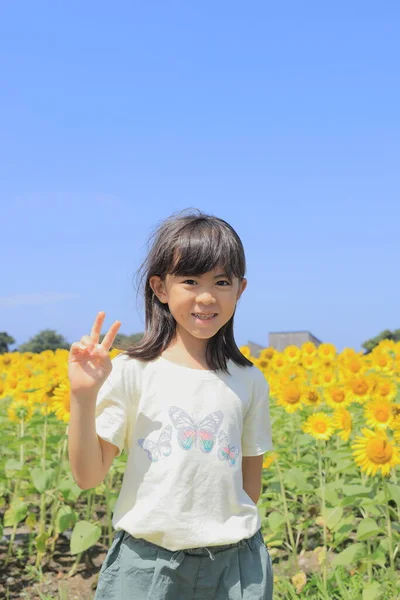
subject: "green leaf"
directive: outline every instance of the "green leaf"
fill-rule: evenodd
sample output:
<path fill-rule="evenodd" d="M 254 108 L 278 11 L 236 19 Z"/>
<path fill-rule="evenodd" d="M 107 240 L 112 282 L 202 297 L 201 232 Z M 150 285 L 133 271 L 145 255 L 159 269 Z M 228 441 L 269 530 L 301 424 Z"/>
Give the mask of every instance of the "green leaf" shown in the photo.
<path fill-rule="evenodd" d="M 362 600 L 379 600 L 379 598 L 382 598 L 383 591 L 384 591 L 381 585 L 377 582 L 373 582 L 369 584 L 368 583 L 364 583 L 363 587 Z"/>
<path fill-rule="evenodd" d="M 384 567 L 386 563 L 387 555 L 380 546 L 371 554 L 370 558 L 366 557 L 364 558 L 362 562 L 365 563 L 369 562 L 373 564 L 377 564 L 381 567 L 383 568 Z"/>
<path fill-rule="evenodd" d="M 34 529 L 37 523 L 37 517 L 35 513 L 31 512 L 28 515 L 25 520 L 25 524 L 32 530 Z"/>
<path fill-rule="evenodd" d="M 77 554 L 86 550 L 95 544 L 101 536 L 101 527 L 93 524 L 87 521 L 79 521 L 75 526 L 72 533 L 70 545 L 70 550 L 71 554 Z"/>
<path fill-rule="evenodd" d="M 76 515 L 73 511 L 71 507 L 67 505 L 62 505 L 59 509 L 56 516 L 56 529 L 59 534 L 67 530 L 72 528 L 74 524 L 76 519 Z"/>
<path fill-rule="evenodd" d="M 45 532 L 41 534 L 40 534 L 35 538 L 35 542 L 38 552 L 42 553 L 46 553 L 46 548 L 47 542 L 49 538 L 49 534 Z"/>
<path fill-rule="evenodd" d="M 332 531 L 338 526 L 342 519 L 343 515 L 343 509 L 339 506 L 333 508 L 327 509 L 323 516 L 325 522 L 328 529 Z"/>
<path fill-rule="evenodd" d="M 294 492 L 300 493 L 312 491 L 313 487 L 306 481 L 307 472 L 300 469 L 295 466 L 284 473 L 284 480 L 289 488 L 294 488 Z"/>
<path fill-rule="evenodd" d="M 346 496 L 368 496 L 370 495 L 372 490 L 371 489 L 361 485 L 343 485 L 341 489 Z"/>
<path fill-rule="evenodd" d="M 362 498 L 364 499 L 360 502 L 360 506 L 365 509 L 366 512 L 373 516 L 378 517 L 382 516 L 382 511 L 376 505 L 375 499 L 366 498 Z"/>
<path fill-rule="evenodd" d="M 26 517 L 28 510 L 27 504 L 19 500 L 12 502 L 12 503 L 9 509 L 5 512 L 4 519 L 4 524 L 7 528 L 7 526 L 12 526 L 16 525 Z"/>
<path fill-rule="evenodd" d="M 359 524 L 357 530 L 356 537 L 358 541 L 364 541 L 381 533 L 382 531 L 374 519 L 370 518 L 364 518 Z"/>
<path fill-rule="evenodd" d="M 59 486 L 59 491 L 62 493 L 64 500 L 74 502 L 76 501 L 83 491 L 76 483 L 73 479 L 71 474 L 60 481 Z"/>
<path fill-rule="evenodd" d="M 5 469 L 6 477 L 8 478 L 13 477 L 16 473 L 21 471 L 23 467 L 23 464 L 19 460 L 12 458 L 7 461 L 5 465 Z"/>
<path fill-rule="evenodd" d="M 284 524 L 285 520 L 284 516 L 280 513 L 276 511 L 274 511 L 269 514 L 267 518 L 268 524 L 270 528 L 273 532 L 275 532 Z"/>
<path fill-rule="evenodd" d="M 364 545 L 361 543 L 353 544 L 335 556 L 332 562 L 333 566 L 348 566 L 356 563 L 357 559 L 359 558 L 362 553 L 364 549 Z"/>
<path fill-rule="evenodd" d="M 400 485 L 392 484 L 388 483 L 387 486 L 388 490 L 389 490 L 390 497 L 397 505 L 399 509 L 400 507 Z"/>
<path fill-rule="evenodd" d="M 38 467 L 36 467 L 31 470 L 31 476 L 33 483 L 35 487 L 39 493 L 43 493 L 50 488 L 51 481 L 54 471 L 49 469 L 48 470 L 44 470 Z"/>

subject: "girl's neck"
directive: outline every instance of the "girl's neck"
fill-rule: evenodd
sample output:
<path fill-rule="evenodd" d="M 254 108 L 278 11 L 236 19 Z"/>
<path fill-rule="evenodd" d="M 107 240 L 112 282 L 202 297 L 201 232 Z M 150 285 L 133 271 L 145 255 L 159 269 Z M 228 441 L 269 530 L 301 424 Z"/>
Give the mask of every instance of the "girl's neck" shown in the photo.
<path fill-rule="evenodd" d="M 204 370 L 209 370 L 206 360 L 206 349 L 208 340 L 184 340 L 178 333 L 176 337 L 166 350 L 162 353 L 162 357 L 175 363 L 192 368 Z M 194 341 L 198 343 L 193 343 Z"/>

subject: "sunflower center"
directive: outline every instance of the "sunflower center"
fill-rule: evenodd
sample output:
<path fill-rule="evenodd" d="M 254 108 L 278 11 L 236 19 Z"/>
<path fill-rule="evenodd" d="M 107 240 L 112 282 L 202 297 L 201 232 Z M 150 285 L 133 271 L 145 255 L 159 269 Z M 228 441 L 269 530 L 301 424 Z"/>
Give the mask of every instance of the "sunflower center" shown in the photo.
<path fill-rule="evenodd" d="M 307 396 L 309 401 L 314 403 L 318 401 L 318 393 L 314 390 L 309 390 Z"/>
<path fill-rule="evenodd" d="M 315 429 L 320 433 L 325 433 L 327 429 L 327 427 L 326 423 L 322 421 L 319 421 L 315 423 Z"/>
<path fill-rule="evenodd" d="M 355 372 L 355 373 L 359 371 L 361 367 L 361 365 L 359 361 L 357 360 L 352 360 L 354 361 L 350 361 L 349 367 L 350 371 Z"/>
<path fill-rule="evenodd" d="M 389 409 L 386 407 L 380 407 L 375 411 L 375 415 L 374 415 L 376 419 L 377 420 L 381 422 L 385 422 L 388 420 L 389 416 Z"/>
<path fill-rule="evenodd" d="M 290 404 L 295 404 L 299 402 L 300 398 L 300 394 L 299 390 L 295 387 L 294 386 L 290 386 L 286 389 L 285 400 Z"/>
<path fill-rule="evenodd" d="M 370 439 L 367 444 L 366 449 L 367 454 L 369 459 L 373 462 L 377 464 L 384 464 L 389 463 L 391 459 L 393 454 L 393 447 L 388 441 L 384 439 Z"/>
<path fill-rule="evenodd" d="M 359 380 L 354 384 L 353 389 L 354 393 L 358 395 L 365 395 L 365 394 L 368 390 L 368 386 L 366 382 L 361 380 Z"/>
<path fill-rule="evenodd" d="M 333 390 L 332 393 L 332 398 L 334 402 L 338 403 L 338 404 L 343 402 L 345 398 L 344 392 L 341 390 Z"/>
<path fill-rule="evenodd" d="M 387 384 L 382 384 L 380 388 L 380 395 L 382 396 L 386 396 L 388 395 L 390 390 L 390 386 L 386 383 Z"/>

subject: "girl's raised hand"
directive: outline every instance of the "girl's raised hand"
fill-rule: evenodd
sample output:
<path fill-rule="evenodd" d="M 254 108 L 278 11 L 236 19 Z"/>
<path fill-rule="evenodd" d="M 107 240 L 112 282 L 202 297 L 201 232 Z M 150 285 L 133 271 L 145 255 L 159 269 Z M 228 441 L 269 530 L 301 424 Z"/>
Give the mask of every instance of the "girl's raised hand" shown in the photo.
<path fill-rule="evenodd" d="M 113 323 L 100 345 L 99 341 L 101 330 L 105 317 L 105 312 L 99 312 L 93 325 L 90 335 L 86 335 L 81 338 L 80 342 L 75 342 L 71 345 L 68 362 L 68 374 L 70 382 L 71 393 L 77 396 L 85 396 L 93 394 L 97 394 L 104 382 L 112 371 L 112 364 L 109 355 L 109 351 L 114 341 L 122 322 L 116 321 Z"/>

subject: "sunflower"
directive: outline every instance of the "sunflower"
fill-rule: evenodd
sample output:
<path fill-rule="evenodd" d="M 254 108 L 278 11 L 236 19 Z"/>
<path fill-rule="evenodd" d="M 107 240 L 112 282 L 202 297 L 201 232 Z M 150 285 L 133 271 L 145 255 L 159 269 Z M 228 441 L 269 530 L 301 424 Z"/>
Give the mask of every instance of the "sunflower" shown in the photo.
<path fill-rule="evenodd" d="M 303 358 L 307 357 L 314 356 L 317 354 L 317 348 L 314 343 L 310 342 L 305 342 L 301 347 L 302 356 Z"/>
<path fill-rule="evenodd" d="M 337 429 L 337 433 L 338 437 L 347 442 L 351 434 L 352 428 L 352 418 L 351 414 L 345 407 L 340 407 L 335 410 L 332 419 L 334 427 Z"/>
<path fill-rule="evenodd" d="M 318 348 L 318 355 L 320 358 L 322 362 L 327 362 L 325 361 L 331 362 L 335 359 L 336 353 L 336 348 L 334 344 L 328 343 L 322 343 Z"/>
<path fill-rule="evenodd" d="M 351 398 L 350 393 L 348 388 L 342 385 L 338 385 L 336 384 L 324 390 L 324 398 L 327 404 L 331 407 L 335 409 L 339 407 L 346 407 L 350 405 L 352 401 Z"/>
<path fill-rule="evenodd" d="M 304 369 L 303 369 L 298 365 L 289 363 L 280 373 L 280 378 L 282 382 L 286 380 L 287 381 L 291 381 L 296 380 L 305 383 L 307 382 L 307 374 Z"/>
<path fill-rule="evenodd" d="M 396 397 L 398 393 L 398 387 L 395 381 L 391 378 L 383 377 L 378 375 L 375 380 L 375 384 L 373 392 L 374 397 L 379 398 L 383 400 L 393 401 Z"/>
<path fill-rule="evenodd" d="M 342 352 L 337 355 L 337 361 L 338 365 L 342 366 L 349 360 L 354 358 L 355 357 L 359 356 L 359 354 L 352 348 L 344 348 Z"/>
<path fill-rule="evenodd" d="M 54 392 L 52 404 L 52 409 L 55 413 L 56 417 L 61 421 L 68 423 L 70 418 L 70 386 L 66 383 L 61 383 L 58 387 L 54 389 Z"/>
<path fill-rule="evenodd" d="M 347 386 L 349 389 L 349 394 L 352 402 L 363 404 L 370 399 L 370 396 L 372 388 L 372 382 L 365 376 L 363 375 L 351 376 L 347 381 Z"/>
<path fill-rule="evenodd" d="M 263 349 L 260 351 L 260 358 L 266 358 L 264 359 L 270 360 L 273 356 L 275 352 L 275 349 L 272 347 L 268 347 Z"/>
<path fill-rule="evenodd" d="M 321 368 L 321 362 L 317 354 L 309 356 L 303 356 L 301 360 L 301 363 L 304 369 L 308 371 L 314 371 Z"/>
<path fill-rule="evenodd" d="M 28 403 L 22 398 L 15 400 L 13 400 L 8 408 L 7 412 L 9 420 L 13 422 L 29 421 L 32 417 L 34 411 L 32 406 Z"/>
<path fill-rule="evenodd" d="M 361 356 L 356 355 L 350 357 L 343 361 L 341 365 L 344 371 L 350 376 L 359 375 L 363 374 L 366 370 L 366 366 L 365 362 Z"/>
<path fill-rule="evenodd" d="M 275 451 L 271 452 L 265 453 L 263 460 L 262 468 L 264 469 L 268 469 L 278 457 L 278 455 Z"/>
<path fill-rule="evenodd" d="M 271 360 L 271 364 L 273 369 L 277 372 L 281 372 L 288 364 L 288 362 L 286 358 L 282 353 L 278 352 L 276 352 Z"/>
<path fill-rule="evenodd" d="M 306 387 L 304 394 L 303 400 L 305 405 L 310 406 L 316 407 L 321 405 L 322 403 L 322 396 L 320 392 L 316 389 L 311 387 Z"/>
<path fill-rule="evenodd" d="M 395 362 L 394 360 L 387 351 L 375 351 L 371 353 L 372 366 L 375 370 L 379 372 L 384 374 L 391 375 L 394 373 L 395 366 Z"/>
<path fill-rule="evenodd" d="M 269 362 L 267 359 L 259 357 L 254 360 L 254 364 L 259 370 L 264 371 L 268 368 Z"/>
<path fill-rule="evenodd" d="M 319 372 L 320 384 L 322 386 L 325 388 L 328 388 L 338 383 L 338 378 L 336 372 L 331 368 L 326 368 L 328 369 L 323 369 Z"/>
<path fill-rule="evenodd" d="M 365 406 L 365 415 L 367 426 L 383 429 L 390 427 L 394 420 L 394 417 L 392 409 L 393 404 L 386 400 L 377 398 L 372 401 L 368 402 Z"/>
<path fill-rule="evenodd" d="M 281 387 L 279 394 L 277 397 L 277 404 L 285 408 L 286 412 L 290 413 L 294 413 L 302 407 L 302 400 L 304 392 L 304 387 L 300 384 L 295 381 L 290 381 L 284 383 Z"/>
<path fill-rule="evenodd" d="M 301 351 L 299 347 L 294 345 L 289 345 L 284 349 L 283 353 L 284 355 L 290 363 L 297 363 L 299 360 L 301 355 Z"/>
<path fill-rule="evenodd" d="M 279 395 L 281 388 L 281 382 L 280 377 L 273 373 L 269 373 L 271 374 L 268 374 L 268 380 L 270 396 L 272 397 L 276 397 Z"/>
<path fill-rule="evenodd" d="M 240 352 L 247 358 L 249 358 L 251 354 L 251 350 L 250 349 L 248 346 L 241 346 L 240 348 Z"/>
<path fill-rule="evenodd" d="M 376 475 L 379 470 L 383 476 L 388 476 L 392 468 L 400 463 L 399 449 L 389 440 L 385 431 L 381 430 L 374 432 L 366 428 L 362 428 L 363 437 L 361 436 L 357 437 L 351 446 L 356 464 L 360 466 L 362 471 L 366 473 L 367 477 Z"/>
<path fill-rule="evenodd" d="M 328 440 L 333 434 L 335 430 L 332 419 L 330 416 L 323 412 L 319 412 L 310 416 L 305 422 L 302 427 L 302 429 L 304 432 L 309 434 L 318 440 Z"/>

